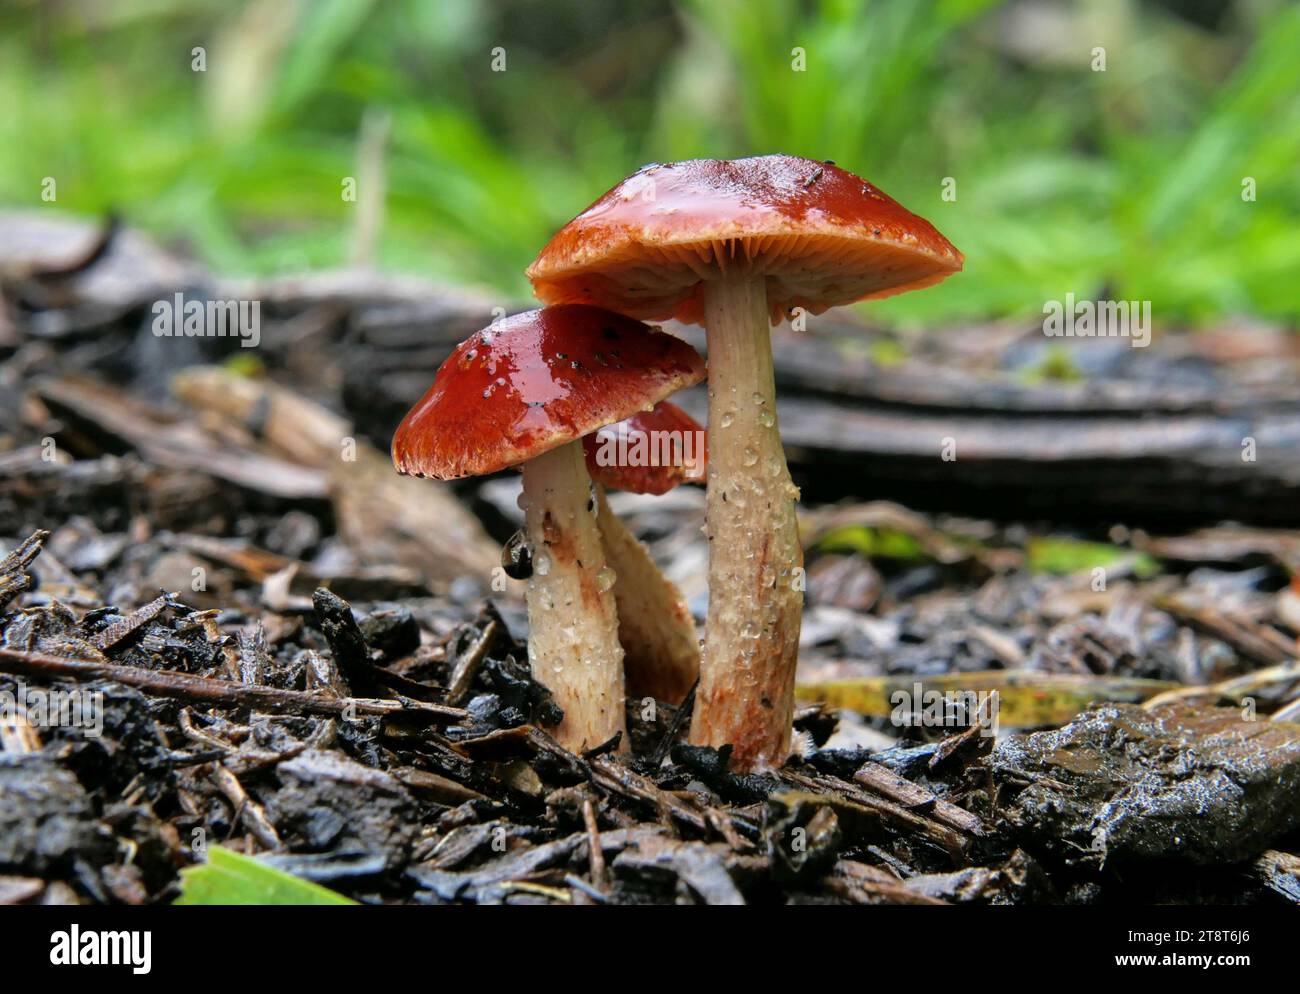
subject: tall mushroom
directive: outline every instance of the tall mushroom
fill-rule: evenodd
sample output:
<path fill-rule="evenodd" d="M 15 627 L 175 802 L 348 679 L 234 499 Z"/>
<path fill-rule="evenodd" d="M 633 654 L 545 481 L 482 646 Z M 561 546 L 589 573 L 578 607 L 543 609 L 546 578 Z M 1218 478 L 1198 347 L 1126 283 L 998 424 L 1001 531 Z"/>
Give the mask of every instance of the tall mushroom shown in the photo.
<path fill-rule="evenodd" d="M 534 564 L 527 591 L 530 628 L 528 657 L 535 676 L 551 690 L 565 717 L 554 733 L 564 746 L 579 751 L 600 745 L 624 730 L 623 664 L 612 588 L 617 578 L 605 562 L 596 523 L 594 498 L 580 439 L 601 427 L 619 421 L 704 378 L 703 359 L 685 342 L 620 315 L 589 306 L 563 306 L 520 314 L 494 323 L 463 342 L 441 366 L 430 389 L 403 419 L 392 440 L 393 461 L 399 472 L 444 480 L 486 474 L 517 465 L 523 469 L 522 501 Z"/>
<path fill-rule="evenodd" d="M 700 651 L 695 624 L 680 590 L 658 569 L 648 551 L 611 510 L 605 495 L 606 487 L 644 494 L 662 495 L 682 482 L 703 481 L 707 457 L 705 430 L 678 406 L 664 400 L 647 412 L 641 412 L 617 424 L 604 427 L 584 439 L 588 470 L 596 485 L 598 522 L 606 560 L 620 578 L 614 589 L 617 605 L 627 694 L 631 697 L 649 697 L 679 705 L 698 678 Z"/>
<path fill-rule="evenodd" d="M 964 258 L 937 230 L 870 184 L 831 163 L 778 155 L 730 161 L 706 160 L 647 166 L 609 191 L 556 234 L 527 271 L 539 298 L 548 304 L 583 301 L 647 320 L 675 319 L 706 325 L 709 360 L 709 430 L 711 442 L 707 520 L 710 549 L 710 597 L 705 643 L 691 732 L 695 744 L 733 746 L 732 765 L 748 771 L 782 764 L 789 754 L 802 593 L 796 578 L 802 562 L 794 505 L 798 495 L 789 475 L 778 431 L 769 325 L 799 307 L 813 315 L 835 306 L 933 285 L 960 269 Z"/>

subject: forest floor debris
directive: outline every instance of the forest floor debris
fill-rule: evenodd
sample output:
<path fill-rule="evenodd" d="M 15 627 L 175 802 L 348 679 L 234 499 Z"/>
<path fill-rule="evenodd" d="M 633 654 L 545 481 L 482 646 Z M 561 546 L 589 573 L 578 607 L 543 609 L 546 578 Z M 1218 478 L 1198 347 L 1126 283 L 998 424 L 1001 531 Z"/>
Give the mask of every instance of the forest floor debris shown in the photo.
<path fill-rule="evenodd" d="M 518 528 L 517 479 L 407 489 L 381 456 L 393 425 L 452 344 L 491 319 L 482 298 L 379 277 L 272 281 L 258 287 L 267 320 L 255 362 L 228 341 L 153 337 L 147 304 L 179 284 L 217 290 L 205 276 L 115 230 L 53 254 L 83 267 L 61 275 L 53 296 L 38 264 L 0 266 L 0 304 L 12 319 L 0 359 L 0 903 L 161 902 L 178 897 L 182 871 L 222 845 L 366 903 L 935 903 L 1300 902 L 1300 811 L 1295 804 L 1300 683 L 1295 532 L 1209 523 L 1221 507 L 1241 508 L 1254 467 L 1220 468 L 1209 505 L 1189 494 L 1177 510 L 1196 524 L 1116 526 L 1081 496 L 1058 520 L 985 520 L 976 501 L 933 515 L 884 501 L 809 504 L 803 514 L 809 582 L 800 657 L 797 756 L 780 772 L 736 777 L 721 753 L 684 744 L 690 706 L 629 701 L 630 753 L 569 754 L 547 734 L 559 712 L 527 667 L 521 587 L 497 582 L 495 548 Z M 916 368 L 860 370 L 829 362 L 837 328 L 817 323 L 807 343 L 780 341 L 780 373 L 811 427 L 844 402 L 916 404 L 935 418 L 953 396 L 980 410 L 1075 416 L 1100 404 L 1125 417 L 1153 403 L 1167 417 L 1249 411 L 1251 389 L 1275 396 L 1277 418 L 1292 417 L 1293 356 L 1250 369 L 1276 378 L 1262 385 L 1184 344 L 1161 339 L 1103 394 L 994 376 L 1008 356 L 973 352 L 962 328 L 917 342 Z M 611 503 L 703 616 L 702 493 L 682 487 L 662 499 L 613 494 Z M 1000 722 L 991 730 L 963 710 L 925 713 L 929 692 L 998 693 Z M 794 445 L 799 482 L 853 481 L 822 449 Z M 1168 365 L 1194 362 L 1201 377 L 1185 391 L 1156 390 Z M 1270 521 L 1297 505 L 1268 480 Z"/>

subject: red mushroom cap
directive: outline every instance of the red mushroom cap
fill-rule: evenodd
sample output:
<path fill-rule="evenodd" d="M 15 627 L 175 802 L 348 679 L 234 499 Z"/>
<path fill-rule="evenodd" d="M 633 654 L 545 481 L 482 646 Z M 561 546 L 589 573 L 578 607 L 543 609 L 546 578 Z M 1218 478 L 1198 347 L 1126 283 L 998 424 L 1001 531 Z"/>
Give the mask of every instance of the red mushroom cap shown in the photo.
<path fill-rule="evenodd" d="M 488 474 L 518 464 L 651 406 L 680 389 L 697 383 L 706 375 L 702 358 L 684 341 L 619 314 L 588 306 L 563 306 L 526 312 L 498 321 L 462 342 L 441 366 L 430 389 L 405 417 L 393 437 L 392 456 L 399 473 L 446 479 Z"/>
<path fill-rule="evenodd" d="M 538 298 L 549 304 L 581 302 L 609 307 L 645 320 L 677 319 L 691 324 L 702 321 L 701 280 L 728 273 L 766 277 L 773 320 L 799 306 L 813 314 L 859 300 L 884 297 L 937 283 L 963 267 L 963 255 L 927 221 L 910 212 L 869 183 L 835 165 L 797 157 L 775 155 L 736 160 L 696 160 L 645 167 L 610 190 L 557 233 L 527 270 Z"/>
<path fill-rule="evenodd" d="M 593 480 L 607 487 L 643 494 L 662 495 L 683 482 L 704 482 L 707 465 L 707 439 L 705 429 L 681 408 L 663 400 L 650 411 L 638 413 L 618 423 L 603 427 L 583 439 L 588 470 Z M 626 453 L 633 458 L 618 458 Z"/>

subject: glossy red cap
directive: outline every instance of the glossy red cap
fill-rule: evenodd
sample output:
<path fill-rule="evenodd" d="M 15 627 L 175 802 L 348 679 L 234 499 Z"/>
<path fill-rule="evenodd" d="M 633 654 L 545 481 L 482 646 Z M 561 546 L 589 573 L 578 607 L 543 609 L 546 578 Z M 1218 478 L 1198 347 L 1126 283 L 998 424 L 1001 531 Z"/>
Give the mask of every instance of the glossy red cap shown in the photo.
<path fill-rule="evenodd" d="M 704 483 L 707 469 L 707 441 L 705 429 L 681 408 L 664 400 L 648 412 L 640 412 L 618 423 L 603 427 L 583 440 L 588 470 L 593 480 L 607 487 L 643 494 L 662 495 L 683 482 Z"/>
<path fill-rule="evenodd" d="M 558 232 L 526 271 L 540 300 L 549 304 L 589 302 L 646 320 L 676 319 L 693 324 L 703 320 L 700 281 L 728 273 L 766 277 L 773 321 L 799 306 L 814 314 L 859 300 L 879 298 L 935 284 L 963 268 L 963 255 L 927 221 L 909 211 L 864 180 L 832 164 L 797 157 L 775 155 L 736 160 L 699 160 L 647 166 L 617 185 Z"/>
<path fill-rule="evenodd" d="M 496 322 L 461 343 L 441 366 L 430 389 L 403 419 L 392 440 L 392 458 L 399 473 L 445 479 L 487 474 L 528 461 L 538 455 L 647 408 L 705 377 L 704 359 L 683 340 L 618 314 L 588 306 L 563 306 L 525 312 Z"/>

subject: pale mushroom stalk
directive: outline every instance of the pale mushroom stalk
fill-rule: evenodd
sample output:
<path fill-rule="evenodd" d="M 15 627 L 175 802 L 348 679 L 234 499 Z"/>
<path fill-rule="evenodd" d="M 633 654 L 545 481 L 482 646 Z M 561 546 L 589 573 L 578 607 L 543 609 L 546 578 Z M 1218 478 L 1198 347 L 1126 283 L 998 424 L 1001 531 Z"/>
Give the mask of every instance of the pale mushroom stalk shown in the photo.
<path fill-rule="evenodd" d="M 679 590 L 657 567 L 644 544 L 637 539 L 610 509 L 603 487 L 597 483 L 597 521 L 607 564 L 618 577 L 613 590 L 617 606 L 620 640 L 625 648 L 626 692 L 636 698 L 649 697 L 679 705 L 698 676 L 700 653 L 695 623 Z"/>
<path fill-rule="evenodd" d="M 708 627 L 691 733 L 695 744 L 732 745 L 731 768 L 745 772 L 779 764 L 787 758 L 802 585 L 795 582 L 800 559 L 790 481 L 777 431 L 768 320 L 798 310 L 813 315 L 838 306 L 934 285 L 961 269 L 964 257 L 935 228 L 869 183 L 832 163 L 781 154 L 736 160 L 697 160 L 649 165 L 614 187 L 561 229 L 542 250 L 527 272 L 540 299 L 549 304 L 588 302 L 646 320 L 674 319 L 707 325 L 712 449 L 707 516 L 711 557 Z"/>
<path fill-rule="evenodd" d="M 798 493 L 789 474 L 778 428 L 768 300 L 763 276 L 713 279 L 703 286 L 709 361 L 709 429 L 713 439 L 708 476 L 706 529 L 709 541 L 709 601 L 705 640 L 691 733 L 693 743 L 717 746 L 730 743 L 749 769 L 778 766 L 789 756 L 794 684 L 802 607 L 802 585 L 796 581 L 803 561 L 795 510 Z"/>
<path fill-rule="evenodd" d="M 615 571 L 607 565 L 592 503 L 592 487 L 580 442 L 571 442 L 541 454 L 523 465 L 523 508 L 534 563 L 526 594 L 530 620 L 529 657 L 534 674 L 550 691 L 566 715 L 555 733 L 558 740 L 578 750 L 592 748 L 625 731 L 623 699 L 623 650 L 619 640 L 619 623 L 614 595 Z"/>

